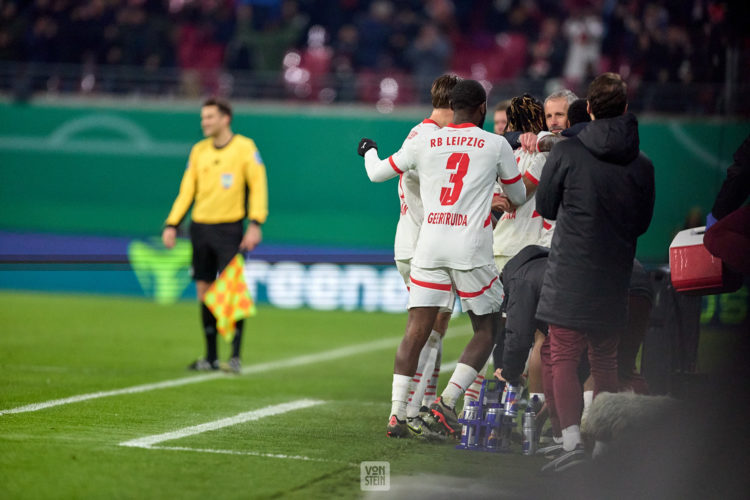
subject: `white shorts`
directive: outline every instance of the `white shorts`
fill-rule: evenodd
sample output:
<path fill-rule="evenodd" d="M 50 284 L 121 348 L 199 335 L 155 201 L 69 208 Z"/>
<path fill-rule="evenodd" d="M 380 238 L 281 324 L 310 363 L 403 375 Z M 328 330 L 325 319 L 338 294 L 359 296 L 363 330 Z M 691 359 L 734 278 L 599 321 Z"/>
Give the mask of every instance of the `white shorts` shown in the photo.
<path fill-rule="evenodd" d="M 410 259 L 408 260 L 397 260 L 395 261 L 397 269 L 402 277 L 408 290 L 411 290 L 411 285 L 410 276 L 412 268 Z M 445 299 L 448 305 L 439 305 L 439 312 L 443 313 L 445 312 L 452 313 L 454 307 L 456 294 L 452 287 L 449 292 L 450 297 Z"/>
<path fill-rule="evenodd" d="M 463 310 L 472 312 L 478 316 L 500 311 L 503 295 L 503 289 L 495 265 L 491 264 L 468 270 L 458 270 L 447 268 L 440 268 L 426 269 L 411 265 L 410 282 L 411 280 L 408 308 L 417 307 L 446 307 L 455 300 L 454 291 L 458 294 Z"/>

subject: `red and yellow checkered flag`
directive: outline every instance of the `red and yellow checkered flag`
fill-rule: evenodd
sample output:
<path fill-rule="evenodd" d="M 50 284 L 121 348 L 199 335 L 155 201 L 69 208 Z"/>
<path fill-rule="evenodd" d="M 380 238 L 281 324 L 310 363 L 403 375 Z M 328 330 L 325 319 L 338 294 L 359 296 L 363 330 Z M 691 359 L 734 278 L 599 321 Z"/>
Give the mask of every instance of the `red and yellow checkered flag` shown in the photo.
<path fill-rule="evenodd" d="M 236 321 L 255 315 L 256 309 L 252 298 L 249 293 L 244 276 L 244 259 L 241 254 L 237 254 L 224 269 L 205 294 L 204 303 L 217 319 L 217 331 L 228 343 L 234 338 Z"/>

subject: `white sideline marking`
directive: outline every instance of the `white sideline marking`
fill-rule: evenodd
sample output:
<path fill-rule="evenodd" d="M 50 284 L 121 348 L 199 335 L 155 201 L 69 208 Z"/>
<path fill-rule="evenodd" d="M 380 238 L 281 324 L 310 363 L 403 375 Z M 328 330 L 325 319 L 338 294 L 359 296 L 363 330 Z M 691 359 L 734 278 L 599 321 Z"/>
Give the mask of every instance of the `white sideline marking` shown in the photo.
<path fill-rule="evenodd" d="M 154 390 L 177 387 L 219 378 L 230 378 L 232 377 L 218 372 L 214 372 L 155 383 L 145 384 L 118 389 L 84 394 L 32 404 L 4 410 L 0 410 L 0 416 L 5 415 L 37 411 L 53 407 L 106 397 L 146 392 Z M 370 342 L 341 348 L 309 355 L 304 355 L 277 361 L 266 362 L 248 366 L 242 369 L 242 374 L 251 374 L 281 368 L 287 368 L 331 360 L 391 347 L 399 344 L 403 337 L 392 337 Z M 466 335 L 472 331 L 470 325 L 462 327 L 450 332 L 452 336 Z"/>
<path fill-rule="evenodd" d="M 174 431 L 140 438 L 119 443 L 120 446 L 145 448 L 149 448 L 156 444 L 166 441 L 178 439 L 250 421 L 258 420 L 265 417 L 277 415 L 292 411 L 319 405 L 325 401 L 304 399 L 271 406 L 247 412 L 230 417 L 206 423 L 188 427 Z"/>
<path fill-rule="evenodd" d="M 175 387 L 210 380 L 226 376 L 222 373 L 210 373 L 206 374 L 193 376 L 156 383 L 146 384 L 119 389 L 78 395 L 65 398 L 36 403 L 0 411 L 0 415 L 12 414 L 36 411 L 52 407 L 106 397 L 127 394 L 131 394 L 166 388 Z"/>
<path fill-rule="evenodd" d="M 174 446 L 157 446 L 158 443 L 198 434 L 250 421 L 258 420 L 265 417 L 277 415 L 296 410 L 308 408 L 325 403 L 324 401 L 305 399 L 271 406 L 243 413 L 227 418 L 185 428 L 179 430 L 145 437 L 119 443 L 120 446 L 131 447 L 153 450 L 186 451 L 204 453 L 249 456 L 268 458 L 286 459 L 328 463 L 339 463 L 358 467 L 359 465 L 341 461 L 315 458 L 299 455 L 288 455 L 253 451 L 197 448 Z"/>
<path fill-rule="evenodd" d="M 342 461 L 308 457 L 299 455 L 289 455 L 268 453 L 252 451 L 213 449 L 167 446 L 151 446 L 146 449 L 159 450 L 182 451 L 187 451 L 203 453 L 222 454 L 232 455 L 251 456 L 266 458 L 288 459 L 306 461 L 329 463 L 341 463 L 356 467 L 360 465 Z"/>

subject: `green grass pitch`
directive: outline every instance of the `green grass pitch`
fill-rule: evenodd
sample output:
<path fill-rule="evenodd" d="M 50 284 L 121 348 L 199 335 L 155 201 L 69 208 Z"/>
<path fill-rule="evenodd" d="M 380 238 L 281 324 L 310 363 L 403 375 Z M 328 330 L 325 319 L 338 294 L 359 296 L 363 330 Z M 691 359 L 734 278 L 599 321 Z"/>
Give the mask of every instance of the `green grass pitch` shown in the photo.
<path fill-rule="evenodd" d="M 273 309 L 261 306 L 258 315 L 247 322 L 243 354 L 243 368 L 266 363 L 265 368 L 238 376 L 227 375 L 129 394 L 118 394 L 15 413 L 7 410 L 64 398 L 196 377 L 184 367 L 203 352 L 196 304 L 188 302 L 163 307 L 141 299 L 128 298 L 0 292 L 0 498 L 361 498 L 360 486 L 360 461 L 389 461 L 392 484 L 427 483 L 445 478 L 457 484 L 474 484 L 489 478 L 511 485 L 534 478 L 540 464 L 538 458 L 459 451 L 449 445 L 387 439 L 384 432 L 389 410 L 393 357 L 405 325 L 406 314 Z M 125 447 L 119 443 L 182 430 L 272 406 L 301 400 L 323 401 L 315 406 L 170 439 L 157 445 L 176 449 Z M 444 364 L 456 360 L 471 334 L 468 319 L 464 314 L 453 321 L 444 344 Z M 330 351 L 339 352 L 333 357 L 300 358 Z M 226 359 L 230 347 L 220 340 L 221 357 Z M 439 391 L 446 384 L 451 372 L 443 371 Z M 359 346 L 350 353 L 339 349 Z"/>

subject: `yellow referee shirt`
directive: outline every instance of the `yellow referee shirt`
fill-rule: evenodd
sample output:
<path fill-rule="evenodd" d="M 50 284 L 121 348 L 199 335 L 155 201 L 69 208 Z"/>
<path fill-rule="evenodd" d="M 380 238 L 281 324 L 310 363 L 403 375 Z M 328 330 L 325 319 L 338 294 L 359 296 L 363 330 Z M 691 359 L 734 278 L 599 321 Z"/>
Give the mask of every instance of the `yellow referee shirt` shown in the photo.
<path fill-rule="evenodd" d="M 233 222 L 243 219 L 245 216 L 262 224 L 266 220 L 268 212 L 268 202 L 267 181 L 265 167 L 254 141 L 241 135 L 235 134 L 226 146 L 215 148 L 212 138 L 206 138 L 193 146 L 177 197 L 166 221 L 167 225 L 178 226 L 193 203 L 192 221 L 199 223 L 210 224 Z"/>

